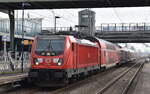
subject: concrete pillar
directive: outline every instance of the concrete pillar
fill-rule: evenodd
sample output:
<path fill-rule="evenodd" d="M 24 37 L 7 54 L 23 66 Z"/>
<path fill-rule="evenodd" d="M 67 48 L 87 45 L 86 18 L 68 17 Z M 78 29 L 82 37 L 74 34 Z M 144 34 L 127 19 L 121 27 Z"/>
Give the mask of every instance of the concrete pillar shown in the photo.
<path fill-rule="evenodd" d="M 9 13 L 8 13 L 10 21 L 10 49 L 13 53 L 15 51 L 14 46 L 14 35 L 15 27 L 15 23 L 14 10 L 9 10 Z"/>

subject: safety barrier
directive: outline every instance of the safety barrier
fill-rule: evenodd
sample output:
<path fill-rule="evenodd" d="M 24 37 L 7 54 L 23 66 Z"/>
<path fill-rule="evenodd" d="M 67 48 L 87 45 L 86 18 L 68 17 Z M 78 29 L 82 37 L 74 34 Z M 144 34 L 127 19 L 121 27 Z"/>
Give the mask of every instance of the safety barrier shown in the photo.
<path fill-rule="evenodd" d="M 0 74 L 11 73 L 22 72 L 21 68 L 22 70 L 22 63 L 21 65 L 22 61 L 21 59 L 22 55 L 20 52 L 16 52 L 14 57 L 12 52 L 8 52 L 6 57 L 5 55 L 4 57 L 3 52 L 1 52 L 0 57 L 0 62 L 1 60 L 0 65 Z M 24 72 L 28 71 L 30 62 L 29 59 L 30 61 L 29 57 L 30 59 L 30 53 L 28 52 L 24 52 L 23 62 L 23 66 Z"/>

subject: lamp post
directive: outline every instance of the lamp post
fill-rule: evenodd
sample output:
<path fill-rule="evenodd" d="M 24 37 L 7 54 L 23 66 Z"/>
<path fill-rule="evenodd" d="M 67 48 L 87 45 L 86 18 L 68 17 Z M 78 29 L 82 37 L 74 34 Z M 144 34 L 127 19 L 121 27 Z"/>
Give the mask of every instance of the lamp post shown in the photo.
<path fill-rule="evenodd" d="M 54 25 L 55 23 L 54 27 L 54 31 L 56 34 L 56 20 L 60 18 L 59 16 L 55 16 L 55 20 Z"/>
<path fill-rule="evenodd" d="M 21 60 L 21 70 L 23 73 L 23 69 L 24 59 L 24 10 L 25 6 L 32 6 L 28 3 L 24 3 L 23 1 L 22 6 L 22 36 L 21 45 L 22 43 L 21 52 L 22 55 Z"/>

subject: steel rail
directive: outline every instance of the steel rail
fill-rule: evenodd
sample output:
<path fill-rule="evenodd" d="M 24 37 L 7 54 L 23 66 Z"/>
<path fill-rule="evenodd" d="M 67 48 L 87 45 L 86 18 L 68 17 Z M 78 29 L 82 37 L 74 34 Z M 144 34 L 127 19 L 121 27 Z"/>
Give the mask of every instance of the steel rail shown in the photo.
<path fill-rule="evenodd" d="M 28 90 L 24 92 L 20 93 L 23 94 L 34 94 L 40 89 L 35 88 L 35 89 Z"/>
<path fill-rule="evenodd" d="M 118 76 L 113 80 L 109 83 L 103 88 L 100 90 L 95 93 L 97 94 L 101 94 L 114 84 L 114 83 L 126 74 L 132 69 L 136 66 L 140 64 L 138 63 L 136 64 L 135 64 L 131 67 Z"/>
<path fill-rule="evenodd" d="M 71 88 L 75 86 L 79 85 L 84 82 L 88 82 L 92 80 L 89 79 L 94 79 L 95 78 L 99 75 L 106 75 L 104 74 L 108 73 L 108 71 L 114 70 L 115 71 L 117 69 L 111 68 L 102 72 L 99 72 L 103 74 L 100 74 L 98 72 L 98 75 L 95 75 L 91 76 L 87 79 L 82 80 L 76 83 L 74 83 L 65 87 L 59 89 L 53 92 L 52 94 L 57 94 L 57 93 L 62 91 L 66 91 Z M 135 62 L 139 60 L 139 58 L 135 60 L 132 61 Z M 133 66 L 136 65 L 135 63 Z"/>
<path fill-rule="evenodd" d="M 70 89 L 79 85 L 83 83 L 86 83 L 91 81 L 91 79 L 94 79 L 98 77 L 99 76 L 101 76 L 106 75 L 106 74 L 116 70 L 122 67 L 116 68 L 114 67 L 107 70 L 103 71 L 102 71 L 95 75 L 91 76 L 86 79 L 81 80 L 70 84 L 64 87 L 59 88 L 53 91 L 48 92 L 48 94 L 56 94 L 60 92 L 68 92 L 69 89 L 70 91 Z M 37 94 L 35 93 L 40 92 L 40 89 L 38 88 L 32 88 L 34 89 L 31 88 L 30 90 L 30 88 L 26 90 L 22 92 L 23 91 L 15 91 L 17 92 L 21 92 L 21 94 Z M 17 94 L 15 92 L 11 94 Z"/>
<path fill-rule="evenodd" d="M 129 82 L 127 86 L 123 91 L 122 94 L 127 94 L 128 91 L 130 86 L 131 86 L 138 73 L 141 71 L 139 70 L 142 70 L 144 63 L 142 63 L 133 76 Z"/>
<path fill-rule="evenodd" d="M 108 74 L 108 72 L 113 70 L 114 71 L 117 69 L 111 68 L 111 69 L 103 71 L 100 72 L 96 75 L 91 76 L 86 79 L 78 81 L 65 87 L 64 87 L 52 92 L 52 94 L 57 94 L 57 93 L 62 91 L 66 91 L 71 88 L 79 85 L 85 82 L 88 82 L 92 80 L 90 79 L 95 79 L 96 78 L 100 75 L 106 75 L 107 72 Z"/>
<path fill-rule="evenodd" d="M 94 79 L 101 75 L 102 77 L 102 75 L 106 75 L 106 74 L 111 72 L 113 69 L 113 71 L 117 70 L 117 69 L 113 67 L 114 68 L 107 69 L 109 70 L 102 71 L 95 75 L 91 76 L 86 79 L 78 81 L 79 82 L 74 83 L 62 88 L 56 90 L 52 92 L 52 94 L 56 94 L 63 91 L 63 92 L 67 91 L 73 87 L 77 86 L 85 82 L 86 82 L 86 83 L 91 81 L 91 79 Z"/>

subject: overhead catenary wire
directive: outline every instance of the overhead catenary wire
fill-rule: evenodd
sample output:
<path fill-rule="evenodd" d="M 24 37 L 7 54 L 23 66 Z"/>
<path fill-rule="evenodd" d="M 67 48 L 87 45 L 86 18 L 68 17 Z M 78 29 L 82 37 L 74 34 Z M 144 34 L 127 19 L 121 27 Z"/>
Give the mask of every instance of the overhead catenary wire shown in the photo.
<path fill-rule="evenodd" d="M 62 18 L 67 21 L 71 22 L 72 23 L 77 23 L 75 22 L 74 21 L 69 19 L 70 18 L 66 18 L 59 14 L 55 12 L 55 16 L 56 15 Z"/>
<path fill-rule="evenodd" d="M 120 17 L 117 12 L 115 8 L 113 8 L 113 10 L 115 14 L 121 23 L 123 23 L 122 19 Z M 110 0 L 106 0 L 109 5 L 112 6 L 112 4 Z"/>
<path fill-rule="evenodd" d="M 54 13 L 56 14 L 62 18 L 68 21 L 70 21 L 75 24 L 77 23 L 69 19 L 59 15 L 60 14 Z M 76 6 L 77 4 L 72 2 L 71 0 L 71 2 L 72 6 Z M 60 5 L 56 5 L 54 6 L 58 6 Z"/>
<path fill-rule="evenodd" d="M 77 23 L 72 20 L 68 18 L 66 18 L 57 13 L 54 14 L 56 14 L 62 18 L 67 21 L 71 21 L 70 22 L 75 24 Z M 72 6 L 76 6 L 77 4 L 72 2 L 71 0 L 71 2 Z M 39 7 L 43 8 L 44 9 L 46 7 L 42 6 L 39 5 Z M 55 6 L 60 6 L 56 4 Z"/>
<path fill-rule="evenodd" d="M 50 16 L 46 16 L 38 13 L 36 12 L 31 11 L 33 12 L 29 14 L 31 15 L 29 16 L 34 16 L 32 14 L 35 14 L 34 17 L 36 14 L 36 18 L 38 16 L 40 16 L 41 18 L 48 19 L 43 21 L 49 22 L 50 18 L 51 20 Z M 57 23 L 60 24 L 63 26 L 63 22 L 61 23 Z M 68 22 L 70 22 L 69 20 Z"/>
<path fill-rule="evenodd" d="M 113 9 L 115 14 L 121 23 L 123 23 L 123 21 L 120 17 L 116 9 L 114 7 Z"/>
<path fill-rule="evenodd" d="M 73 21 L 65 17 L 64 17 L 57 13 L 55 13 L 55 15 L 60 16 L 63 20 L 68 22 L 71 23 L 75 24 L 76 22 Z M 45 18 L 51 19 L 49 18 L 51 17 L 43 15 L 33 12 L 36 14 L 43 16 Z M 63 21 L 62 24 L 64 23 Z"/>
<path fill-rule="evenodd" d="M 44 19 L 48 19 L 43 21 L 50 22 L 48 20 L 50 19 L 47 17 L 44 17 Z M 31 12 L 30 15 L 31 16 L 33 16 Z M 41 16 L 40 14 L 41 18 L 43 18 L 42 14 Z M 36 13 L 35 12 L 35 14 L 36 14 Z"/>
<path fill-rule="evenodd" d="M 74 20 L 67 19 L 71 17 L 67 17 L 67 18 L 58 14 L 59 13 L 54 12 L 54 10 L 52 10 L 52 12 L 53 16 L 57 16 L 55 15 L 59 16 L 59 17 L 64 19 L 65 21 L 70 22 L 74 24 L 76 24 L 76 22 L 72 21 Z M 62 22 L 63 24 L 65 23 L 63 22 Z M 63 13 L 62 12 L 62 14 L 63 14 Z M 54 19 L 54 18 L 53 17 L 53 19 Z"/>
<path fill-rule="evenodd" d="M 75 18 L 79 16 L 77 16 L 73 15 L 69 10 L 68 12 L 69 9 L 66 10 L 62 9 L 62 12 L 63 10 L 65 14 L 67 10 L 67 14 L 70 14 L 67 16 Z"/>

